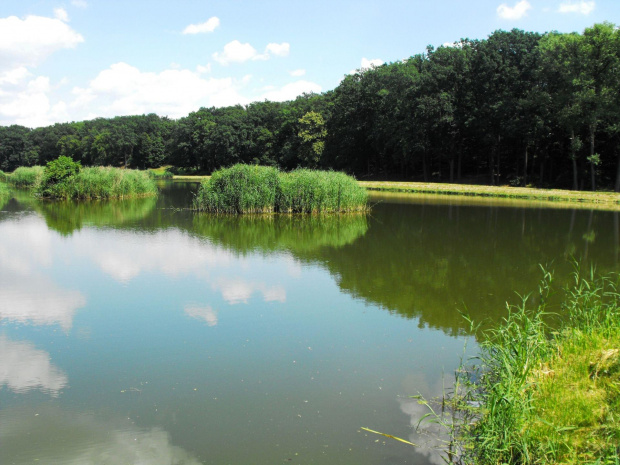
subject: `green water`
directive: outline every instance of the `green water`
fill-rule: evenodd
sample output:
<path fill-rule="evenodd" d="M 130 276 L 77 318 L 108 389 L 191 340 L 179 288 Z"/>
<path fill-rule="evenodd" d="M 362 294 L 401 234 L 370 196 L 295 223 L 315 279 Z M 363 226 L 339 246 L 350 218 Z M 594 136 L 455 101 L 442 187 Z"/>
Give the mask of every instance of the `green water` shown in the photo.
<path fill-rule="evenodd" d="M 477 320 L 491 324 L 505 314 L 505 302 L 536 287 L 541 262 L 556 270 L 557 281 L 568 280 L 571 256 L 602 271 L 618 269 L 618 213 L 464 204 L 449 198 L 438 201 L 422 197 L 376 196 L 371 214 L 324 217 L 265 216 L 236 218 L 194 214 L 181 208 L 191 201 L 194 184 L 164 183 L 159 198 L 120 202 L 56 203 L 35 201 L 23 192 L 16 192 L 0 213 L 0 464 L 242 464 L 414 464 L 443 463 L 431 446 L 437 441 L 413 428 L 425 410 L 407 396 L 438 394 L 459 361 L 466 341 L 471 354 L 476 344 L 459 312 L 465 309 Z M 427 446 L 417 449 L 359 430 L 363 426 L 404 437 Z"/>

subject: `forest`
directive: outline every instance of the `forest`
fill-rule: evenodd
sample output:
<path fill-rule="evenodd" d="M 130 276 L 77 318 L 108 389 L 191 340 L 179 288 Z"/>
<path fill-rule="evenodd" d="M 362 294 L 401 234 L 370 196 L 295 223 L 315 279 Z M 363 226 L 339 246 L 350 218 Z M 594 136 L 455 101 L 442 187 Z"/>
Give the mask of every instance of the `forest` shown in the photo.
<path fill-rule="evenodd" d="M 620 192 L 620 29 L 611 23 L 596 24 L 580 33 L 534 33 L 515 29 L 508 31 L 499 30 L 482 40 L 463 39 L 450 45 L 429 46 L 423 54 L 346 75 L 335 89 L 321 94 L 305 94 L 290 102 L 257 102 L 244 106 L 202 108 L 177 120 L 152 114 L 63 123 L 33 129 L 16 125 L 0 127 L 0 170 L 11 171 L 20 166 L 42 165 L 60 156 L 68 156 L 85 166 L 106 165 L 144 169 L 171 164 L 178 173 L 207 173 L 237 163 L 269 165 L 288 170 L 300 167 L 341 170 L 363 179 L 414 180 L 577 189 L 612 189 Z"/>

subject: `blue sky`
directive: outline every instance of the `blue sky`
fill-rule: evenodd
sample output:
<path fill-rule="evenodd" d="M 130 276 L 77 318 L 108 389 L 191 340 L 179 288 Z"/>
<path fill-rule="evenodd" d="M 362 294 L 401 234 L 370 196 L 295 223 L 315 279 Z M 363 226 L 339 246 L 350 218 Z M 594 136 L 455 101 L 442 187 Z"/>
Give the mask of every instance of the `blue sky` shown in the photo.
<path fill-rule="evenodd" d="M 35 127 L 61 122 L 120 115 L 151 113 L 179 118 L 203 106 L 223 106 L 262 100 L 289 100 L 303 92 L 333 90 L 347 73 L 372 63 L 393 62 L 424 51 L 427 44 L 438 46 L 464 38 L 483 39 L 496 30 L 517 28 L 529 31 L 580 31 L 597 22 L 620 23 L 620 0 L 382 0 L 316 0 L 309 2 L 274 0 L 148 0 L 1 0 L 0 5 L 0 125 L 20 124 Z"/>

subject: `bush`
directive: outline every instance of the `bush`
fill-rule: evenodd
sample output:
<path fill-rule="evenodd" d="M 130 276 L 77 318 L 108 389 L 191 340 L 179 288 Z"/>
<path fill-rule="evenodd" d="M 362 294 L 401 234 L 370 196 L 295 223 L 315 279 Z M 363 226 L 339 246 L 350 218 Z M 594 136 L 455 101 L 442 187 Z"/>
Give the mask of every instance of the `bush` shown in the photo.
<path fill-rule="evenodd" d="M 74 162 L 71 158 L 64 156 L 60 156 L 58 159 L 48 162 L 45 168 L 44 175 L 41 184 L 38 189 L 40 194 L 47 197 L 52 191 L 53 186 L 64 181 L 69 178 L 76 175 L 81 170 L 81 166 L 80 162 Z"/>
<path fill-rule="evenodd" d="M 244 165 L 236 165 L 230 168 L 216 171 L 209 180 L 203 182 L 194 201 L 194 208 L 198 210 L 219 213 L 316 213 L 361 211 L 366 209 L 367 194 L 364 188 L 360 187 L 354 178 L 342 173 L 300 169 L 287 174 L 271 167 Z"/>

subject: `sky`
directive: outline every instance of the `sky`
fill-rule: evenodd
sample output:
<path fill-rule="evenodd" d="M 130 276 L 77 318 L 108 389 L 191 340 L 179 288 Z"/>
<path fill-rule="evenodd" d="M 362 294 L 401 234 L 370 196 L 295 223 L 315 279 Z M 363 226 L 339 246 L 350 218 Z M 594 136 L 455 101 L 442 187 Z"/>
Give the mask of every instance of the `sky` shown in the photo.
<path fill-rule="evenodd" d="M 204 107 L 218 107 L 266 100 L 277 101 L 290 100 L 305 92 L 318 93 L 334 89 L 346 75 L 358 69 L 401 60 L 425 51 L 427 45 L 439 46 L 456 42 L 463 38 L 484 39 L 496 30 L 522 29 L 528 31 L 582 32 L 586 27 L 605 21 L 620 24 L 620 0 L 320 0 L 92 0 L 0 0 L 0 125 L 18 124 L 31 127 L 103 117 L 154 113 L 176 119 Z"/>

